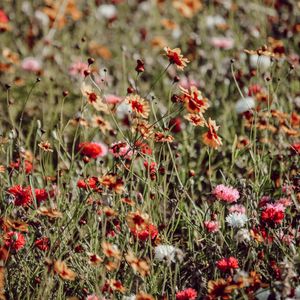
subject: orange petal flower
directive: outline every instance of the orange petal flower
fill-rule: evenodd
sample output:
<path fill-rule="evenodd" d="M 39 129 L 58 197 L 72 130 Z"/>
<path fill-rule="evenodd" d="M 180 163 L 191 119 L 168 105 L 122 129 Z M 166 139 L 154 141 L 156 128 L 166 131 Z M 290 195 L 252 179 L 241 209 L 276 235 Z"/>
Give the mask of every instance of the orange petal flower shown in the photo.
<path fill-rule="evenodd" d="M 169 47 L 165 47 L 164 50 L 165 51 L 170 63 L 173 64 L 175 64 L 178 69 L 183 70 L 189 61 L 186 57 L 185 59 L 181 53 L 181 51 L 179 48 L 171 49 Z"/>
<path fill-rule="evenodd" d="M 202 135 L 203 141 L 205 144 L 213 148 L 217 148 L 222 145 L 222 141 L 220 137 L 217 135 L 217 131 L 219 127 L 220 126 L 216 126 L 216 122 L 212 120 L 210 117 L 207 125 L 208 129 L 208 131 Z"/>
<path fill-rule="evenodd" d="M 53 268 L 56 273 L 58 273 L 58 274 L 62 279 L 67 280 L 74 281 L 76 277 L 76 273 L 72 271 L 72 270 L 68 268 L 65 262 L 60 260 L 58 260 L 54 262 L 54 264 Z"/>

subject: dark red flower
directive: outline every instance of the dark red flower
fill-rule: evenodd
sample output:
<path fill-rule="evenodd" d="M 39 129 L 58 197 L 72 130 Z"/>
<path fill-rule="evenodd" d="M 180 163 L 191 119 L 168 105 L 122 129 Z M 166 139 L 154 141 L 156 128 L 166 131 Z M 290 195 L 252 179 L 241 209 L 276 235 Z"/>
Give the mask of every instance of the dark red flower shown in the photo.
<path fill-rule="evenodd" d="M 17 206 L 25 206 L 29 205 L 32 201 L 32 194 L 31 187 L 23 187 L 19 185 L 14 185 L 16 186 L 11 187 L 8 189 L 8 193 L 12 194 L 15 198 L 14 203 Z"/>
<path fill-rule="evenodd" d="M 176 300 L 195 300 L 197 296 L 197 291 L 192 288 L 188 288 L 182 291 L 177 292 L 176 295 Z"/>
<path fill-rule="evenodd" d="M 83 189 L 87 190 L 89 188 L 93 190 L 97 190 L 100 188 L 98 187 L 99 181 L 97 177 L 90 177 L 85 180 L 82 179 L 78 180 L 77 185 L 77 187 Z"/>
<path fill-rule="evenodd" d="M 26 241 L 25 242 L 25 238 L 21 233 L 14 231 L 9 231 L 11 232 L 6 233 L 5 238 L 4 236 L 5 246 L 8 248 L 17 251 L 21 250 L 25 245 Z"/>
<path fill-rule="evenodd" d="M 172 118 L 169 123 L 169 127 L 170 127 L 172 132 L 174 133 L 178 133 L 182 131 L 182 122 L 181 118 L 177 117 L 176 118 Z"/>
<path fill-rule="evenodd" d="M 88 142 L 84 142 L 79 144 L 78 149 L 79 150 L 81 155 L 87 156 L 89 158 L 93 158 L 102 157 L 106 155 L 108 150 L 107 146 L 105 144 L 99 143 Z"/>
<path fill-rule="evenodd" d="M 46 251 L 48 250 L 50 245 L 50 241 L 49 238 L 45 237 L 40 237 L 42 238 L 37 239 L 34 244 L 36 247 L 42 251 Z"/>

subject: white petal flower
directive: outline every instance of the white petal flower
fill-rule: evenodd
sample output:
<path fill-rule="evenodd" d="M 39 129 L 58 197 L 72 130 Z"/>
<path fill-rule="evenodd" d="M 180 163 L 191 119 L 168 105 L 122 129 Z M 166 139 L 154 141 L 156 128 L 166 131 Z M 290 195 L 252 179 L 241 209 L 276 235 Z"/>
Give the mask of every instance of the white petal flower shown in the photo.
<path fill-rule="evenodd" d="M 183 253 L 181 250 L 170 245 L 159 245 L 155 247 L 155 259 L 159 261 L 167 261 L 168 263 L 172 262 L 176 262 L 176 260 L 181 261 L 182 261 L 183 257 Z"/>
<path fill-rule="evenodd" d="M 261 71 L 264 72 L 268 70 L 270 68 L 271 64 L 271 60 L 269 56 L 267 56 L 263 55 L 259 56 L 255 54 L 250 56 L 250 66 L 253 68 L 257 68 Z"/>
<path fill-rule="evenodd" d="M 250 110 L 255 107 L 255 101 L 253 97 L 246 97 L 238 100 L 235 106 L 235 109 L 238 114 L 240 114 Z"/>
<path fill-rule="evenodd" d="M 237 233 L 235 237 L 236 241 L 239 243 L 243 243 L 243 242 L 245 243 L 250 242 L 251 239 L 250 234 L 248 230 L 243 228 L 244 229 L 240 229 Z"/>
<path fill-rule="evenodd" d="M 235 228 L 239 228 L 244 227 L 248 220 L 247 216 L 244 214 L 235 212 L 230 214 L 226 217 L 226 221 L 229 225 L 230 226 Z"/>

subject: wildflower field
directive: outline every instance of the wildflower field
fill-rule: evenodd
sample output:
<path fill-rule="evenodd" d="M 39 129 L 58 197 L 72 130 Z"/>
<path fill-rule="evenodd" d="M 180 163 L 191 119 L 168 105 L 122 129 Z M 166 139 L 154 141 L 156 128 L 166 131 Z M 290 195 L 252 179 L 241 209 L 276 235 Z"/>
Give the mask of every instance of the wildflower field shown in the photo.
<path fill-rule="evenodd" d="M 300 67 L 300 1 L 295 0 L 3 0 L 0 6 L 0 299 L 137 300 L 188 300 L 205 299 L 300 300 Z"/>

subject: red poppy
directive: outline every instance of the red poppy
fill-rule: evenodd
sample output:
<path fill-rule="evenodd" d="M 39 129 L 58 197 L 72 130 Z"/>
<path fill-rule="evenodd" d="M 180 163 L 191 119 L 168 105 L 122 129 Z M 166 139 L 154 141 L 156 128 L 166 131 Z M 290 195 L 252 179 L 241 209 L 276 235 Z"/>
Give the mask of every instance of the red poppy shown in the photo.
<path fill-rule="evenodd" d="M 108 150 L 106 145 L 102 144 L 103 143 L 84 142 L 79 144 L 78 149 L 80 152 L 80 154 L 94 159 L 98 157 L 102 157 L 106 155 Z"/>

